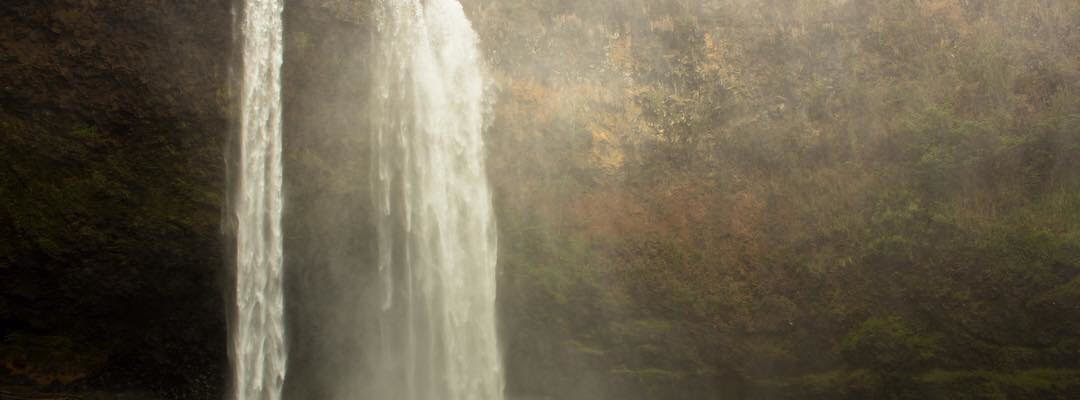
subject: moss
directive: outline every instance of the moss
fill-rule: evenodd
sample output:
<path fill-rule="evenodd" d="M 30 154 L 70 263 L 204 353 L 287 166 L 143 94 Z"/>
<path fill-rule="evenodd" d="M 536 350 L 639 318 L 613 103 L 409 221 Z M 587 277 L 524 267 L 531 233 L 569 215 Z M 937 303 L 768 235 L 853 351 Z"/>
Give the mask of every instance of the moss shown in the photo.
<path fill-rule="evenodd" d="M 793 386 L 799 391 L 803 391 L 815 398 L 849 398 L 853 395 L 860 394 L 869 394 L 878 392 L 882 384 L 882 379 L 870 371 L 862 369 L 856 370 L 837 370 L 803 376 L 793 381 Z"/>
<path fill-rule="evenodd" d="M 618 368 L 610 371 L 611 374 L 623 379 L 634 382 L 657 384 L 668 384 L 677 382 L 685 378 L 687 374 L 686 372 L 653 368 L 641 369 L 636 369 Z"/>
<path fill-rule="evenodd" d="M 936 370 L 921 374 L 917 381 L 928 386 L 927 392 L 936 398 L 955 398 L 959 399 L 992 398 L 1008 399 L 1019 398 L 1066 398 L 1080 393 L 1080 370 L 1062 369 L 1033 369 L 1010 372 L 975 370 L 960 371 L 952 370 Z"/>
<path fill-rule="evenodd" d="M 598 347 L 589 346 L 581 342 L 574 340 L 569 340 L 564 342 L 563 341 L 564 348 L 568 349 L 570 352 L 591 357 L 601 357 L 605 355 L 605 351 Z"/>
<path fill-rule="evenodd" d="M 904 372 L 916 368 L 921 364 L 933 358 L 938 350 L 934 337 L 921 335 L 900 317 L 891 316 L 883 318 L 872 318 L 865 321 L 841 342 L 839 349 L 852 364 L 884 371 Z"/>

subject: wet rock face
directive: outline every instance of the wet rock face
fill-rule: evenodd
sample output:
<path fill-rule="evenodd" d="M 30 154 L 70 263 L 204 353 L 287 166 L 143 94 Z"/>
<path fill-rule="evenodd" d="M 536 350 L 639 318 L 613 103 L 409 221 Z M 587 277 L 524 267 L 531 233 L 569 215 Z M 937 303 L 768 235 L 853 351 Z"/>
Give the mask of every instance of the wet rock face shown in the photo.
<path fill-rule="evenodd" d="M 137 387 L 175 398 L 221 398 L 226 372 L 225 284 L 219 224 L 224 187 L 222 150 L 228 129 L 231 100 L 229 77 L 233 40 L 231 0 L 168 1 L 164 0 L 19 0 L 0 3 L 0 109 L 0 304 L 0 384 L 64 384 L 68 387 Z M 41 343 L 61 343 L 65 346 L 45 346 Z"/>
<path fill-rule="evenodd" d="M 283 116 L 285 195 L 284 231 L 286 308 L 289 359 L 284 398 L 335 398 L 335 393 L 344 390 L 342 373 L 359 374 L 368 362 L 360 347 L 370 325 L 360 307 L 369 302 L 365 295 L 375 292 L 373 269 L 374 222 L 370 221 L 369 160 L 366 103 L 369 93 L 368 45 L 372 42 L 365 1 L 334 1 L 289 0 L 285 7 L 285 59 L 283 67 Z"/>

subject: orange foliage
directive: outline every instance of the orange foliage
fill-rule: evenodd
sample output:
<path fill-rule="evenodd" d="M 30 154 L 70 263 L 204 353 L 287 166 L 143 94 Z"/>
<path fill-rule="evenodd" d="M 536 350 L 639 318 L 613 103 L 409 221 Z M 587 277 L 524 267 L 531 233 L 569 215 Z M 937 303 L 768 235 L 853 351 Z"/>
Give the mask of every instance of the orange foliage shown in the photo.
<path fill-rule="evenodd" d="M 633 41 L 631 35 L 626 35 L 621 37 L 617 36 L 611 41 L 609 59 L 610 63 L 617 69 L 624 71 L 631 71 L 633 67 Z"/>
<path fill-rule="evenodd" d="M 710 231 L 707 220 L 714 202 L 707 188 L 702 184 L 686 179 L 681 179 L 664 186 L 655 188 L 645 193 L 635 193 L 624 188 L 606 188 L 592 191 L 573 201 L 571 205 L 572 215 L 590 236 L 602 238 L 632 238 L 665 237 L 690 246 L 705 232 Z"/>
<path fill-rule="evenodd" d="M 651 213 L 646 205 L 633 197 L 630 192 L 610 189 L 604 189 L 587 193 L 573 201 L 570 208 L 572 217 L 582 225 L 582 229 L 591 236 L 601 238 L 617 238 L 623 236 L 639 237 L 654 232 Z"/>
<path fill-rule="evenodd" d="M 512 112 L 514 120 L 524 120 L 539 123 L 551 123 L 558 110 L 560 97 L 558 93 L 533 79 L 516 79 L 505 77 L 499 83 L 506 88 L 513 101 L 500 102 L 499 106 L 502 111 Z"/>

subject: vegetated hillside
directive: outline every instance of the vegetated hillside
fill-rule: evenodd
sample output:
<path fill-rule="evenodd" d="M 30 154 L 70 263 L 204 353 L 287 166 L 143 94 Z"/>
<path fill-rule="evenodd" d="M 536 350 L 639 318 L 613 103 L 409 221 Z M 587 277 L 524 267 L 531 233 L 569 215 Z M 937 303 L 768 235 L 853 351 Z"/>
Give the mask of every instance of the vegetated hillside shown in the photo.
<path fill-rule="evenodd" d="M 7 1 L 0 5 L 0 173 L 0 386 L 43 386 L 150 390 L 176 398 L 219 398 L 227 372 L 220 227 L 224 176 L 223 143 L 228 127 L 229 98 L 228 77 L 232 31 L 231 1 L 51 1 Z"/>
<path fill-rule="evenodd" d="M 1080 5 L 1070 1 L 871 0 L 867 1 L 477 1 L 466 1 L 499 88 L 488 163 L 499 209 L 502 329 L 510 392 L 564 398 L 1075 398 L 1080 392 Z"/>

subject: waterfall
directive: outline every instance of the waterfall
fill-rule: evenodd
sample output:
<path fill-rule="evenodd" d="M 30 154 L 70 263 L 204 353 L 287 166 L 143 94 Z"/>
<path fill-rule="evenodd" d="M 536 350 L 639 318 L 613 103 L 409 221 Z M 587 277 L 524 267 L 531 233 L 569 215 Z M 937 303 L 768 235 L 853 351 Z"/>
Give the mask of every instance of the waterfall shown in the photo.
<path fill-rule="evenodd" d="M 231 330 L 231 351 L 234 379 L 233 385 L 235 400 L 280 400 L 285 370 L 285 355 L 282 286 L 282 245 L 281 226 L 282 196 L 280 71 L 282 62 L 282 0 L 245 0 L 242 26 L 243 72 L 239 151 L 236 197 L 233 205 L 237 224 L 236 285 L 236 301 Z"/>
<path fill-rule="evenodd" d="M 377 0 L 374 9 L 377 27 L 372 110 L 372 195 L 376 212 L 378 265 L 381 287 L 375 398 L 390 400 L 495 400 L 503 398 L 502 364 L 496 339 L 496 234 L 490 190 L 486 178 L 482 132 L 484 125 L 487 83 L 478 48 L 478 39 L 457 0 Z"/>

